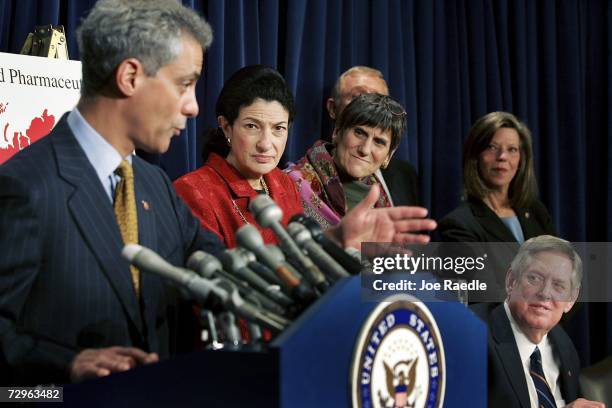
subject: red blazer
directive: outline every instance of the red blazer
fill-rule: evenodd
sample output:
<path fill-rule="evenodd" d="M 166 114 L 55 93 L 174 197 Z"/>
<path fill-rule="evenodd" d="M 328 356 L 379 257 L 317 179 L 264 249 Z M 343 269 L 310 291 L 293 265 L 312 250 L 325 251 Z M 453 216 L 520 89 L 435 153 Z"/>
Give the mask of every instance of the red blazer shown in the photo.
<path fill-rule="evenodd" d="M 202 226 L 218 235 L 228 248 L 236 247 L 235 231 L 245 223 L 240 215 L 241 213 L 249 223 L 257 227 L 262 235 L 266 244 L 277 243 L 274 233 L 269 229 L 262 229 L 257 223 L 254 217 L 248 210 L 249 201 L 258 194 L 241 174 L 223 158 L 215 153 L 211 153 L 205 165 L 200 168 L 177 179 L 174 184 L 177 191 L 191 209 L 193 213 L 200 221 Z M 291 217 L 304 211 L 296 188 L 292 180 L 276 167 L 264 177 L 272 198 L 279 205 L 283 212 L 282 224 L 286 226 Z M 237 211 L 231 200 L 235 202 L 241 212 Z"/>

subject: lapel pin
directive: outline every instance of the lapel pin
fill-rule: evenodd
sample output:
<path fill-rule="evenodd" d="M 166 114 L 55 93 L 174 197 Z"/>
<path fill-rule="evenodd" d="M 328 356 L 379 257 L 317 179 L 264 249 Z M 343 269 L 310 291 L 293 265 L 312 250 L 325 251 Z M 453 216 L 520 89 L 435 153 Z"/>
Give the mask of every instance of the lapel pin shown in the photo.
<path fill-rule="evenodd" d="M 150 205 L 149 205 L 148 201 L 145 200 L 141 200 L 142 205 L 145 211 L 148 211 L 150 209 Z"/>
<path fill-rule="evenodd" d="M 529 218 L 530 217 L 530 213 L 529 212 L 525 212 L 525 218 Z"/>

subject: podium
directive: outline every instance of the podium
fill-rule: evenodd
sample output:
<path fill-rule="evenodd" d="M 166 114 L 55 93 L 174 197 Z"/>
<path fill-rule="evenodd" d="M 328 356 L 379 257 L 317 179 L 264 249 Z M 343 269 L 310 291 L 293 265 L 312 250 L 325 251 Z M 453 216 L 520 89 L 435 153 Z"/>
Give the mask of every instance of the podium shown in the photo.
<path fill-rule="evenodd" d="M 75 385 L 69 385 L 64 388 L 64 406 L 163 407 L 350 407 L 352 402 L 350 376 L 356 341 L 362 326 L 377 304 L 362 302 L 360 296 L 360 278 L 356 276 L 339 282 L 305 312 L 264 350 L 253 349 L 205 351 L 180 356 L 158 363 Z M 486 327 L 472 312 L 459 303 L 449 302 L 428 302 L 427 306 L 436 321 L 444 348 L 446 380 L 443 407 L 486 407 L 487 390 L 486 369 Z"/>

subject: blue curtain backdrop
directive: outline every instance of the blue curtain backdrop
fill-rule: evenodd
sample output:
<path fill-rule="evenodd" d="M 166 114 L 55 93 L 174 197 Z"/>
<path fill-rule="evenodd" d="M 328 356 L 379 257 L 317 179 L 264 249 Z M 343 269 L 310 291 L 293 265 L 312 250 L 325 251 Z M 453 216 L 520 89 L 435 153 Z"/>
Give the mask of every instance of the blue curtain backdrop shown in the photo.
<path fill-rule="evenodd" d="M 161 157 L 151 157 L 174 178 L 199 166 L 198 135 L 216 124 L 213 105 L 225 79 L 241 66 L 258 63 L 274 66 L 285 76 L 296 97 L 298 112 L 285 153 L 285 160 L 297 160 L 314 140 L 330 134 L 330 127 L 323 104 L 338 75 L 352 65 L 368 65 L 380 69 L 387 79 L 391 94 L 405 105 L 408 115 L 408 129 L 397 155 L 412 162 L 419 170 L 422 199 L 434 218 L 440 218 L 459 204 L 462 190 L 461 147 L 472 122 L 489 111 L 508 110 L 523 119 L 533 131 L 536 169 L 541 197 L 553 216 L 560 235 L 572 241 L 612 241 L 612 127 L 611 0 L 515 0 L 328 0 L 187 0 L 182 2 L 207 16 L 216 37 L 205 58 L 205 77 L 200 81 L 198 92 L 201 112 L 180 138 L 174 138 L 169 152 Z M 40 24 L 63 24 L 66 28 L 71 59 L 78 59 L 74 29 L 95 0 L 0 0 L 0 52 L 19 52 L 27 33 Z M 605 304 L 583 304 L 568 326 L 585 362 L 592 362 L 612 353 L 612 308 Z"/>

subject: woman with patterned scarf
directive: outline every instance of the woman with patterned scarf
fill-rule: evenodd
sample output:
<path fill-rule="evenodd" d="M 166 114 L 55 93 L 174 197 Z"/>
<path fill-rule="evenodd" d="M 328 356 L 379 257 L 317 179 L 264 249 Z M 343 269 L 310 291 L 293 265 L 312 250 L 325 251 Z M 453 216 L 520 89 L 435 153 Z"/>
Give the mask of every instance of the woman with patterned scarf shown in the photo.
<path fill-rule="evenodd" d="M 399 144 L 406 124 L 406 112 L 400 104 L 388 96 L 377 94 L 362 94 L 352 100 L 350 104 L 342 111 L 337 119 L 333 135 L 333 143 L 318 140 L 297 163 L 290 165 L 286 171 L 295 182 L 302 200 L 306 215 L 313 217 L 325 228 L 338 224 L 341 218 L 367 195 L 371 185 L 381 183 L 376 174 L 380 168 L 386 167 Z M 387 192 L 382 188 L 376 207 L 388 207 L 392 206 Z"/>

